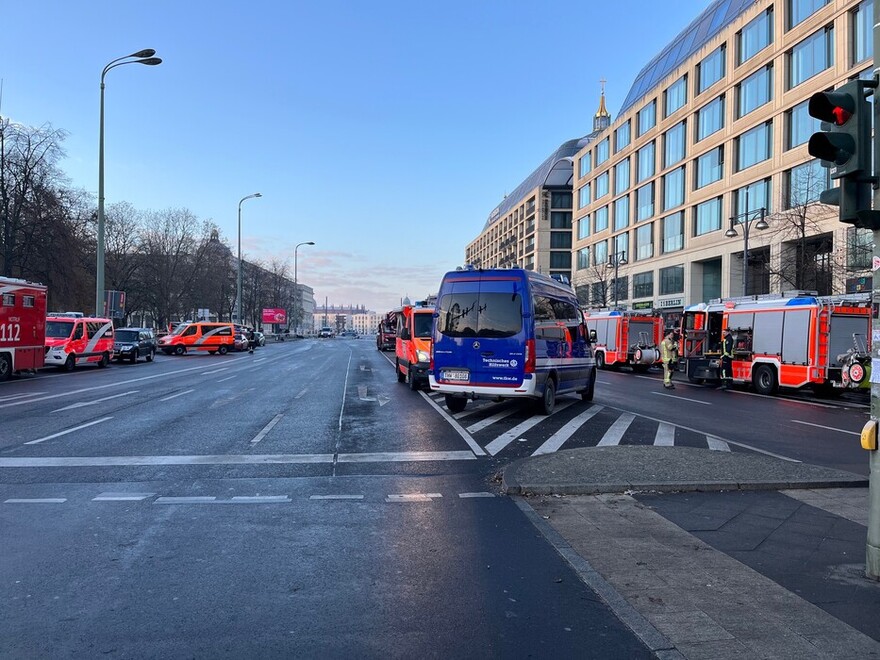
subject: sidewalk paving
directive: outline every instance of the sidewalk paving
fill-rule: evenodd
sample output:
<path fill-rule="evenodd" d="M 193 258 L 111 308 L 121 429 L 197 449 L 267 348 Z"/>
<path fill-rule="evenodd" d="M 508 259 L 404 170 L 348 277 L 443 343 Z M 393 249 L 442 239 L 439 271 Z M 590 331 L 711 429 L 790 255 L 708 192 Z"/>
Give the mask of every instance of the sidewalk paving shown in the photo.
<path fill-rule="evenodd" d="M 880 658 L 880 584 L 863 576 L 868 507 L 867 479 L 850 473 L 755 454 L 682 447 L 625 446 L 575 449 L 524 459 L 508 466 L 503 475 L 504 491 L 520 496 L 517 503 L 580 575 L 659 658 Z"/>

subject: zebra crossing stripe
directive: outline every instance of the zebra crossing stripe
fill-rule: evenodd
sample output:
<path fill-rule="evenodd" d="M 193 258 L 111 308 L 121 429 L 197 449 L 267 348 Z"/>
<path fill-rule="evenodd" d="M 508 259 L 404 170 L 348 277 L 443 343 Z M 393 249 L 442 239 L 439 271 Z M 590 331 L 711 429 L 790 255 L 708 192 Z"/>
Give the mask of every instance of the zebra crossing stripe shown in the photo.
<path fill-rule="evenodd" d="M 512 406 L 508 409 L 500 412 L 484 419 L 466 428 L 469 433 L 475 433 L 506 417 L 518 412 L 519 408 L 516 406 Z"/>
<path fill-rule="evenodd" d="M 520 435 L 540 423 L 546 420 L 546 417 L 539 415 L 534 415 L 496 438 L 486 446 L 486 451 L 491 455 L 495 455 L 506 447 Z M 556 406 L 557 411 L 562 410 L 573 404 L 575 401 L 569 401 Z"/>
<path fill-rule="evenodd" d="M 727 442 L 724 441 L 719 438 L 707 435 L 706 438 L 709 449 L 713 450 L 731 452 L 730 448 Z"/>
<path fill-rule="evenodd" d="M 614 423 L 599 442 L 596 446 L 610 446 L 619 445 L 624 434 L 635 418 L 635 415 L 628 413 L 623 413 Z"/>
<path fill-rule="evenodd" d="M 656 446 L 674 446 L 674 442 L 675 426 L 664 422 L 660 422 L 657 431 L 653 444 Z"/>
<path fill-rule="evenodd" d="M 600 405 L 596 405 L 572 419 L 543 443 L 532 455 L 533 456 L 555 452 L 587 421 L 605 408 Z"/>

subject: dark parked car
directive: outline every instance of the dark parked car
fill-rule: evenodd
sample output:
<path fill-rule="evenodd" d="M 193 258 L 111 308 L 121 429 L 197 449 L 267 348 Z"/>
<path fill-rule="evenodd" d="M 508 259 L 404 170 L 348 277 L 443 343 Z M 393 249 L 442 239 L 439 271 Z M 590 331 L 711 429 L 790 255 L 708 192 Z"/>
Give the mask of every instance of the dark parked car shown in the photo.
<path fill-rule="evenodd" d="M 152 361 L 157 349 L 157 341 L 153 330 L 149 328 L 117 328 L 114 333 L 114 339 L 113 358 L 119 361 L 127 360 L 136 363 L 139 357 L 145 357 L 147 361 Z"/>

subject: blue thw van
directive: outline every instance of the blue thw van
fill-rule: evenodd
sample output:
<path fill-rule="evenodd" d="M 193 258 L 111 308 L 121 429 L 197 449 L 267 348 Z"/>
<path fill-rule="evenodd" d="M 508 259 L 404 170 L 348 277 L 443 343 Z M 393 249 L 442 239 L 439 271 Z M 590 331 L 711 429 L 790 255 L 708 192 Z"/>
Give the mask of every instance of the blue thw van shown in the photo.
<path fill-rule="evenodd" d="M 429 378 L 430 390 L 444 393 L 447 408 L 453 412 L 463 411 L 469 398 L 524 398 L 537 400 L 540 413 L 551 414 L 558 394 L 579 393 L 584 401 L 593 399 L 596 376 L 596 364 L 578 301 L 571 287 L 547 276 L 525 269 L 477 269 L 470 267 L 446 273 L 442 281 L 434 313 L 432 356 Z"/>

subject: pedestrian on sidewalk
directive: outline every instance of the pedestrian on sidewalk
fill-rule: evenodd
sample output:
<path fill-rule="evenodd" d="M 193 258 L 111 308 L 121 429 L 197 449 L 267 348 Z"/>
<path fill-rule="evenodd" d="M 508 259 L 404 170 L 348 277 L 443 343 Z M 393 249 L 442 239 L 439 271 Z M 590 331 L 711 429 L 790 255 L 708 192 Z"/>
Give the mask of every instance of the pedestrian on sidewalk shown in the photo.
<path fill-rule="evenodd" d="M 674 365 L 678 360 L 678 348 L 679 336 L 678 332 L 674 330 L 669 330 L 666 335 L 660 346 L 661 352 L 661 359 L 664 375 L 664 388 L 669 389 L 673 389 L 676 387 L 671 383 Z"/>
<path fill-rule="evenodd" d="M 727 390 L 731 388 L 732 382 L 732 363 L 734 343 L 733 337 L 729 328 L 724 328 L 723 334 L 721 364 L 721 376 L 722 384 L 718 389 Z"/>

